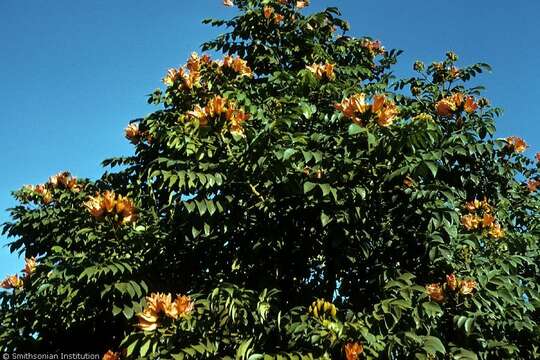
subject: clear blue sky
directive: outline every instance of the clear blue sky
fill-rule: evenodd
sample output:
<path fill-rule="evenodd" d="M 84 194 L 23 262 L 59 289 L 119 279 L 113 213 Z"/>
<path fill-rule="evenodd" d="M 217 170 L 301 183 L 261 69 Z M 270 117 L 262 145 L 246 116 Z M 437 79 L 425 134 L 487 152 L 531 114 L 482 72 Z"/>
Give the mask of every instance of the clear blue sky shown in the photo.
<path fill-rule="evenodd" d="M 181 65 L 191 52 L 220 31 L 201 24 L 202 18 L 234 15 L 234 9 L 222 7 L 222 0 L 156 0 L 152 1 L 114 0 L 75 1 L 71 0 L 0 0 L 0 151 L 2 162 L 0 181 L 0 223 L 8 219 L 5 209 L 14 205 L 9 192 L 23 185 L 44 182 L 50 175 L 68 169 L 76 176 L 95 178 L 101 174 L 100 161 L 107 157 L 130 154 L 132 148 L 123 138 L 123 128 L 130 119 L 143 116 L 152 111 L 144 96 L 160 85 L 160 80 L 167 68 Z M 463 64 L 486 61 L 493 66 L 493 73 L 482 76 L 481 81 L 488 89 L 487 94 L 494 104 L 505 107 L 505 115 L 499 122 L 499 136 L 522 135 L 531 146 L 529 154 L 540 151 L 540 67 L 538 63 L 540 56 L 538 17 L 540 10 L 540 1 L 449 0 L 445 1 L 421 0 L 414 1 L 314 0 L 308 11 L 328 6 L 339 6 L 351 24 L 353 36 L 368 35 L 381 40 L 387 48 L 399 48 L 405 51 L 397 68 L 398 74 L 407 75 L 414 60 L 419 59 L 428 62 L 441 59 L 448 49 L 458 53 Z M 5 249 L 6 238 L 0 237 L 0 278 L 20 270 L 23 262 Z"/>

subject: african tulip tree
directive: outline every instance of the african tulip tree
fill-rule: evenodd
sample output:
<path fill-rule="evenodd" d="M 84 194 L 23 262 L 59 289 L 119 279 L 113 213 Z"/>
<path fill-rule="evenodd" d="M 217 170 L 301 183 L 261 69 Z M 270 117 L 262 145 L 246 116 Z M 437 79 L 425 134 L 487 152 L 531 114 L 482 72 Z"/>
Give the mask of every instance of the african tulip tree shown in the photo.
<path fill-rule="evenodd" d="M 0 346 L 3 350 L 48 351 L 99 351 L 106 358 L 235 358 L 456 359 L 530 359 L 540 357 L 539 245 L 540 155 L 533 161 L 522 154 L 528 145 L 518 137 L 494 138 L 495 120 L 500 111 L 479 95 L 481 89 L 467 87 L 466 82 L 488 67 L 484 64 L 458 68 L 456 55 L 450 52 L 443 61 L 428 66 L 415 62 L 416 77 L 397 81 L 390 71 L 400 51 L 386 50 L 378 40 L 347 36 L 348 26 L 334 7 L 309 16 L 300 11 L 309 1 L 267 0 L 236 0 L 223 2 L 240 10 L 232 20 L 207 20 L 212 26 L 224 26 L 230 31 L 203 45 L 203 51 L 223 52 L 219 60 L 193 53 L 183 67 L 169 70 L 163 79 L 164 89 L 153 92 L 148 101 L 160 109 L 127 125 L 125 137 L 134 144 L 134 156 L 105 160 L 104 164 L 113 168 L 96 181 L 79 180 L 64 172 L 43 184 L 25 187 L 14 194 L 20 204 L 12 210 L 4 231 L 13 239 L 9 247 L 29 259 L 23 273 L 4 279 L 0 296 Z"/>

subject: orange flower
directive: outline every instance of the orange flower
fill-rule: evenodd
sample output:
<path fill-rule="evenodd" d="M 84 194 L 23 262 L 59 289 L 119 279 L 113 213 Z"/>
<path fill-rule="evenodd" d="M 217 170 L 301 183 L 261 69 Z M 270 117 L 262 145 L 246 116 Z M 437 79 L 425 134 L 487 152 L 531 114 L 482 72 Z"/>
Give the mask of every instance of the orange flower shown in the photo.
<path fill-rule="evenodd" d="M 194 305 L 192 300 L 189 296 L 183 295 L 177 297 L 171 305 L 166 311 L 166 315 L 174 319 L 176 319 L 179 317 L 185 316 L 192 312 Z"/>
<path fill-rule="evenodd" d="M 536 153 L 535 157 L 537 162 L 540 162 L 540 152 Z"/>
<path fill-rule="evenodd" d="M 84 203 L 84 205 L 94 218 L 100 220 L 107 215 L 118 216 L 117 220 L 122 224 L 130 223 L 135 221 L 137 217 L 136 210 L 133 202 L 129 199 L 120 195 L 116 196 L 113 192 L 107 191 L 102 194 L 97 194 Z"/>
<path fill-rule="evenodd" d="M 460 70 L 454 66 L 450 68 L 449 73 L 450 77 L 454 79 L 458 77 L 460 73 Z"/>
<path fill-rule="evenodd" d="M 215 96 L 214 98 L 209 101 L 205 109 L 206 109 L 205 112 L 207 116 L 212 117 L 218 116 L 225 112 L 226 112 L 226 99 L 225 99 L 220 96 Z"/>
<path fill-rule="evenodd" d="M 185 78 L 184 77 L 184 71 L 182 68 L 178 69 L 172 68 L 167 71 L 167 72 L 166 76 L 162 80 L 165 85 L 170 86 L 174 85 L 174 84 L 177 80 Z"/>
<path fill-rule="evenodd" d="M 493 238 L 497 239 L 503 237 L 505 233 L 501 226 L 497 223 L 498 224 L 493 224 L 490 228 L 488 232 L 488 235 Z"/>
<path fill-rule="evenodd" d="M 205 109 L 201 108 L 200 105 L 196 105 L 193 111 L 188 111 L 187 115 L 194 118 L 198 120 L 200 126 L 206 126 L 208 123 L 207 115 L 206 114 Z"/>
<path fill-rule="evenodd" d="M 116 197 L 114 193 L 110 191 L 105 191 L 105 192 L 101 197 L 101 205 L 105 212 L 110 213 L 112 212 L 115 207 L 116 203 Z"/>
<path fill-rule="evenodd" d="M 274 9 L 272 7 L 266 6 L 263 9 L 263 14 L 266 19 L 269 19 L 272 15 L 274 11 Z"/>
<path fill-rule="evenodd" d="M 342 112 L 343 115 L 359 125 L 364 125 L 368 111 L 372 114 L 376 116 L 377 123 L 381 126 L 387 126 L 391 125 L 398 112 L 397 106 L 393 102 L 388 100 L 385 95 L 374 95 L 374 101 L 372 105 L 366 104 L 365 99 L 365 94 L 359 93 L 345 99 L 340 103 L 335 105 L 336 109 Z"/>
<path fill-rule="evenodd" d="M 37 185 L 33 188 L 33 189 L 36 193 L 43 196 L 47 191 L 45 185 L 41 184 Z"/>
<path fill-rule="evenodd" d="M 171 299 L 171 294 L 157 293 L 153 293 L 145 298 L 147 303 L 145 308 L 142 313 L 137 314 L 139 321 L 138 327 L 145 331 L 154 331 L 158 326 L 159 318 L 161 314 L 173 319 L 187 315 L 192 311 L 194 306 L 190 296 L 177 296 L 174 302 Z"/>
<path fill-rule="evenodd" d="M 464 227 L 468 230 L 473 230 L 477 229 L 479 225 L 481 220 L 477 215 L 471 214 L 466 214 L 468 215 L 463 215 L 461 218 L 461 222 Z"/>
<path fill-rule="evenodd" d="M 141 330 L 146 331 L 154 331 L 158 326 L 158 322 L 159 318 L 157 313 L 151 311 L 151 310 L 146 309 L 141 313 L 137 314 L 139 321 L 138 326 Z"/>
<path fill-rule="evenodd" d="M 451 100 L 447 99 L 443 99 L 439 101 L 438 101 L 436 105 L 436 110 L 438 115 L 447 117 L 452 115 L 456 110 L 456 106 L 454 102 Z"/>
<path fill-rule="evenodd" d="M 525 151 L 526 150 L 528 146 L 526 142 L 521 138 L 515 136 L 511 136 L 511 137 L 506 138 L 508 148 L 512 151 L 517 153 L 521 153 Z"/>
<path fill-rule="evenodd" d="M 462 280 L 460 283 L 460 294 L 464 295 L 468 295 L 473 293 L 477 286 L 477 285 L 476 281 L 472 280 Z"/>
<path fill-rule="evenodd" d="M 432 284 L 426 285 L 426 291 L 431 300 L 432 300 L 439 303 L 443 302 L 445 300 L 445 296 L 444 291 L 440 284 L 434 283 Z"/>
<path fill-rule="evenodd" d="M 305 0 L 301 1 L 300 0 L 296 2 L 296 6 L 298 9 L 302 9 L 308 6 L 309 6 L 310 3 L 309 0 Z"/>
<path fill-rule="evenodd" d="M 113 350 L 108 350 L 107 353 L 105 353 L 102 359 L 103 360 L 121 360 L 120 353 L 116 352 L 111 351 Z"/>
<path fill-rule="evenodd" d="M 183 85 L 185 89 L 191 89 L 195 86 L 198 85 L 200 77 L 200 73 L 199 72 L 191 71 L 188 76 L 183 79 L 184 80 L 184 84 Z"/>
<path fill-rule="evenodd" d="M 527 183 L 527 187 L 530 192 L 535 192 L 540 186 L 540 180 L 529 180 Z"/>
<path fill-rule="evenodd" d="M 346 359 L 347 360 L 357 360 L 359 357 L 363 352 L 363 345 L 357 342 L 348 342 L 344 347 L 344 351 Z"/>
<path fill-rule="evenodd" d="M 51 192 L 48 190 L 46 190 L 42 197 L 42 200 L 45 205 L 47 205 L 51 203 L 53 199 Z"/>
<path fill-rule="evenodd" d="M 159 293 L 153 293 L 145 298 L 147 303 L 145 308 L 142 313 L 137 314 L 139 320 L 138 327 L 145 331 L 153 331 L 158 327 L 159 315 L 166 312 L 170 308 L 171 304 L 171 295 L 169 294 L 167 295 Z"/>
<path fill-rule="evenodd" d="M 476 210 L 481 208 L 482 204 L 483 203 L 476 199 L 465 203 L 465 209 L 472 213 L 473 212 L 477 211 Z"/>
<path fill-rule="evenodd" d="M 470 96 L 468 96 L 464 104 L 464 110 L 468 113 L 472 113 L 477 110 L 478 106 L 478 104 L 474 102 L 474 98 Z"/>
<path fill-rule="evenodd" d="M 253 76 L 253 73 L 250 67 L 248 66 L 246 61 L 238 57 L 234 58 L 228 55 L 224 57 L 224 58 L 222 66 L 226 68 L 229 68 L 243 76 L 249 76 L 249 77 Z"/>
<path fill-rule="evenodd" d="M 478 104 L 474 103 L 474 97 L 470 96 L 465 97 L 465 95 L 461 93 L 454 93 L 454 94 L 441 100 L 436 103 L 436 110 L 438 115 L 447 117 L 452 115 L 457 112 L 464 110 L 468 113 L 472 113 L 478 108 Z"/>
<path fill-rule="evenodd" d="M 461 93 L 457 92 L 459 93 L 454 93 L 451 97 L 447 98 L 455 103 L 456 108 L 460 108 L 464 103 L 465 99 L 465 95 Z"/>
<path fill-rule="evenodd" d="M 76 191 L 80 191 L 80 187 L 77 183 L 77 179 L 74 177 L 72 177 L 70 173 L 65 171 L 50 177 L 48 183 L 49 187 L 56 188 L 62 188 Z"/>
<path fill-rule="evenodd" d="M 223 2 L 224 6 L 231 7 L 234 5 L 234 4 L 232 0 L 224 0 Z"/>
<path fill-rule="evenodd" d="M 414 186 L 414 181 L 410 176 L 406 176 L 403 181 L 403 185 L 407 188 L 410 188 Z"/>
<path fill-rule="evenodd" d="M 194 110 L 187 113 L 187 115 L 199 120 L 200 125 L 206 126 L 208 122 L 208 118 L 220 117 L 224 113 L 228 123 L 230 132 L 234 134 L 243 134 L 243 123 L 249 119 L 249 115 L 242 109 L 237 109 L 234 103 L 228 101 L 220 96 L 216 96 L 208 102 L 207 106 L 203 109 L 197 104 Z"/>
<path fill-rule="evenodd" d="M 392 102 L 387 100 L 384 95 L 379 95 L 375 97 L 375 101 L 372 107 L 372 111 L 377 117 L 377 122 L 380 126 L 385 127 L 392 125 L 393 121 L 398 114 L 398 110 L 396 105 Z M 382 105 L 376 104 L 377 100 L 381 98 L 382 96 Z M 381 108 L 376 110 L 376 107 L 382 106 Z"/>
<path fill-rule="evenodd" d="M 84 203 L 84 205 L 94 218 L 99 219 L 101 219 L 104 214 L 104 209 L 103 209 L 101 204 L 101 200 L 99 196 L 95 196 L 97 197 L 90 197 L 89 200 Z"/>
<path fill-rule="evenodd" d="M 451 275 L 446 275 L 446 281 L 447 287 L 453 291 L 454 291 L 457 289 L 458 285 L 458 281 L 456 276 L 454 275 L 456 274 L 449 274 Z"/>
<path fill-rule="evenodd" d="M 79 192 L 81 189 L 81 185 L 77 183 L 77 178 L 75 177 L 70 177 L 67 181 L 66 186 L 65 184 L 66 188 L 67 188 L 76 192 Z"/>
<path fill-rule="evenodd" d="M 0 284 L 0 287 L 6 289 L 18 289 L 22 287 L 23 285 L 23 281 L 17 274 L 6 277 Z"/>
<path fill-rule="evenodd" d="M 488 228 L 493 226 L 495 219 L 496 218 L 492 215 L 488 213 L 486 213 L 483 215 L 482 222 L 482 227 L 484 228 Z"/>
<path fill-rule="evenodd" d="M 481 203 L 481 209 L 486 212 L 491 213 L 493 210 L 491 206 L 490 206 L 488 201 L 486 197 L 485 196 Z"/>
<path fill-rule="evenodd" d="M 122 223 L 125 224 L 130 223 L 135 221 L 137 216 L 134 204 L 131 200 L 125 197 L 118 195 L 115 206 L 115 210 L 118 215 L 122 218 Z"/>
<path fill-rule="evenodd" d="M 364 120 L 360 117 L 370 108 L 370 105 L 365 103 L 365 94 L 359 93 L 345 99 L 340 103 L 335 105 L 336 109 L 340 111 L 346 117 L 350 119 L 354 122 L 358 124 L 363 124 Z"/>
<path fill-rule="evenodd" d="M 366 39 L 362 40 L 361 46 L 367 49 L 371 54 L 372 55 L 383 54 L 385 50 L 380 41 L 378 40 L 372 41 L 374 40 L 372 40 Z"/>
<path fill-rule="evenodd" d="M 335 79 L 334 66 L 334 64 L 328 63 L 324 64 L 320 63 L 322 64 L 314 64 L 305 67 L 309 70 L 320 80 L 324 77 L 325 77 L 329 80 L 331 80 Z"/>
<path fill-rule="evenodd" d="M 37 263 L 35 257 L 30 257 L 32 258 L 25 258 L 25 266 L 23 270 L 23 273 L 24 271 L 26 277 L 29 277 L 35 270 Z"/>
<path fill-rule="evenodd" d="M 68 172 L 63 172 L 59 173 L 50 177 L 48 183 L 54 188 L 58 187 L 60 184 L 65 183 L 66 177 L 70 175 L 69 174 Z"/>
<path fill-rule="evenodd" d="M 249 119 L 249 114 L 246 114 L 243 110 L 239 110 L 232 108 L 227 109 L 226 115 L 226 119 L 230 122 L 230 131 L 232 134 L 243 135 L 244 129 L 242 125 L 245 121 Z"/>
<path fill-rule="evenodd" d="M 273 19 L 275 24 L 278 24 L 282 22 L 284 18 L 284 15 L 280 14 L 275 14 Z"/>
<path fill-rule="evenodd" d="M 124 130 L 125 132 L 125 136 L 131 143 L 136 144 L 138 143 L 140 139 L 140 135 L 139 126 L 137 123 L 130 123 Z"/>

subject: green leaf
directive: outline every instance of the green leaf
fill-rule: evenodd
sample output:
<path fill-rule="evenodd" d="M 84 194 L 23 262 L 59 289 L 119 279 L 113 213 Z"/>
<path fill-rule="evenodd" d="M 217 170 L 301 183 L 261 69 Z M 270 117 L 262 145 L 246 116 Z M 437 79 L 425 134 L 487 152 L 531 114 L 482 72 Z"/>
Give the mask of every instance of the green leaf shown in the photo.
<path fill-rule="evenodd" d="M 330 221 L 331 223 L 331 218 L 326 214 L 323 212 L 321 212 L 321 222 L 323 227 L 325 227 Z"/>
<path fill-rule="evenodd" d="M 441 308 L 437 303 L 431 301 L 429 302 L 424 302 L 422 305 L 428 316 L 435 317 L 435 316 L 443 314 L 443 312 Z"/>
<path fill-rule="evenodd" d="M 362 132 L 366 132 L 367 130 L 359 125 L 354 123 L 351 123 L 348 128 L 348 134 L 350 135 L 354 135 Z"/>
<path fill-rule="evenodd" d="M 146 355 L 147 354 L 152 342 L 152 339 L 148 339 L 141 347 L 139 350 L 139 353 L 141 357 L 145 357 Z"/>
<path fill-rule="evenodd" d="M 446 353 L 446 350 L 443 344 L 439 338 L 431 336 L 424 336 L 423 339 L 424 341 L 423 348 L 426 352 L 430 354 L 434 354 L 438 352 L 444 354 Z"/>
<path fill-rule="evenodd" d="M 296 151 L 295 149 L 288 148 L 290 149 L 285 150 L 283 156 L 283 160 L 287 160 L 293 155 L 297 152 Z"/>
<path fill-rule="evenodd" d="M 304 193 L 309 193 L 312 189 L 313 191 L 314 187 L 318 184 L 307 181 L 307 182 L 304 183 Z"/>

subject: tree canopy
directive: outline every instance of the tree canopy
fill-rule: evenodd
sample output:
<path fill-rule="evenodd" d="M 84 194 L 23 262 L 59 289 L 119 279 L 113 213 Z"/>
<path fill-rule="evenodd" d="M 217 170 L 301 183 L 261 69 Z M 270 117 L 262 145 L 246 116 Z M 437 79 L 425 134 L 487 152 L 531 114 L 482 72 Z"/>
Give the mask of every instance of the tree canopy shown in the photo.
<path fill-rule="evenodd" d="M 134 358 L 185 359 L 527 359 L 540 358 L 540 191 L 540 152 L 533 160 L 522 154 L 528 145 L 519 137 L 495 138 L 495 120 L 502 112 L 481 95 L 483 88 L 467 86 L 467 82 L 490 67 L 484 64 L 459 67 L 457 55 L 449 51 L 443 60 L 426 65 L 417 60 L 413 78 L 400 79 L 391 71 L 401 51 L 385 49 L 378 40 L 349 36 L 349 26 L 335 7 L 306 15 L 308 1 L 268 0 L 225 0 L 224 5 L 239 8 L 232 20 L 204 20 L 226 31 L 202 46 L 203 53 L 223 53 L 219 60 L 194 52 L 183 67 L 169 70 L 163 79 L 164 87 L 148 96 L 158 109 L 147 117 L 130 122 L 124 135 L 134 144 L 135 155 L 104 160 L 107 170 L 99 180 L 78 179 L 65 172 L 53 176 L 44 184 L 24 187 L 13 193 L 18 202 L 3 230 L 12 238 L 9 249 L 27 257 L 24 272 L 4 279 L 0 293 L 0 350 L 36 352 L 53 351 L 98 351 L 107 359 Z"/>

